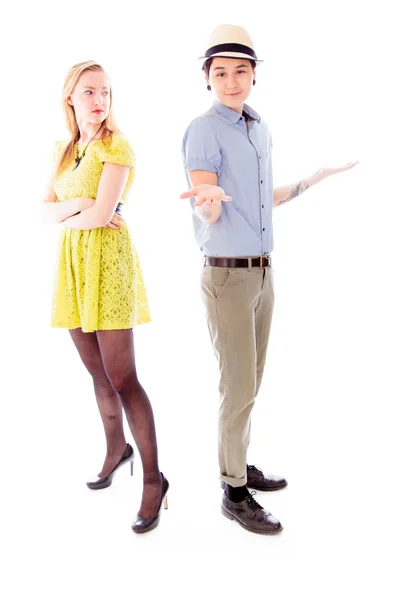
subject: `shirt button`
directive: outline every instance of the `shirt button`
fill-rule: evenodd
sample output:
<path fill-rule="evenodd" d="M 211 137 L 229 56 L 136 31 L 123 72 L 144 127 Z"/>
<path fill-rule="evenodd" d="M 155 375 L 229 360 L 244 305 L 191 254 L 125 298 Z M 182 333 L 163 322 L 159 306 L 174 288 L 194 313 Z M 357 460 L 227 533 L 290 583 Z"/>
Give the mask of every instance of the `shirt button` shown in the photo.
<path fill-rule="evenodd" d="M 261 180 L 261 185 L 263 182 L 263 180 Z"/>
<path fill-rule="evenodd" d="M 263 231 L 265 231 L 265 228 L 263 228 Z"/>
<path fill-rule="evenodd" d="M 264 208 L 264 205 L 262 205 L 262 208 Z"/>

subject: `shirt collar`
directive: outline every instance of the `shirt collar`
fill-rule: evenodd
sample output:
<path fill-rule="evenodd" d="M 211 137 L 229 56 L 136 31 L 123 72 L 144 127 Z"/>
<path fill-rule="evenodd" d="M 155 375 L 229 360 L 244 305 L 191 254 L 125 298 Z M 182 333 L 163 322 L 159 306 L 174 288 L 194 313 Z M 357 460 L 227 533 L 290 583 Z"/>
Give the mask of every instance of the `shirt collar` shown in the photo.
<path fill-rule="evenodd" d="M 232 123 L 238 123 L 241 118 L 241 115 L 232 109 L 223 104 L 218 102 L 214 102 L 214 107 L 217 112 L 222 116 L 228 119 Z M 243 110 L 250 119 L 251 120 L 256 121 L 260 123 L 261 118 L 258 113 L 246 104 L 243 105 Z"/>

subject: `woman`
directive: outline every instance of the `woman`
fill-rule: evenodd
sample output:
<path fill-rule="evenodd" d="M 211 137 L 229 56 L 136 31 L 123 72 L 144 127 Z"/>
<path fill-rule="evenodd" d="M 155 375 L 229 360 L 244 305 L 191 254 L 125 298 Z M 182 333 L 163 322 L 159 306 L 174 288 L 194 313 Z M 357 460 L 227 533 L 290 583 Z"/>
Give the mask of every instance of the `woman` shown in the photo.
<path fill-rule="evenodd" d="M 274 491 L 287 486 L 285 477 L 267 474 L 247 462 L 247 453 L 250 436 L 251 413 L 262 381 L 274 303 L 273 270 L 270 262 L 273 248 L 272 211 L 274 206 L 282 205 L 329 176 L 352 168 L 356 162 L 334 169 L 322 169 L 298 183 L 273 189 L 271 156 L 272 144 L 267 124 L 246 102 L 256 81 L 256 71 L 259 61 L 250 34 L 241 26 L 221 25 L 212 32 L 202 62 L 205 84 L 214 97 L 213 105 L 206 113 L 192 121 L 186 131 L 183 142 L 183 158 L 189 189 L 180 198 L 192 198 L 194 232 L 199 246 L 204 255 L 204 266 L 202 270 L 202 295 L 206 308 L 208 325 L 214 350 L 220 365 L 219 461 L 221 484 L 224 490 L 221 507 L 223 515 L 252 532 L 260 534 L 277 534 L 283 530 L 281 523 L 260 505 L 249 490 Z"/>
<path fill-rule="evenodd" d="M 135 532 L 142 533 L 158 526 L 161 505 L 169 487 L 168 482 L 159 470 L 155 427 L 152 409 L 148 398 L 137 377 L 134 352 L 133 326 L 150 321 L 145 288 L 138 258 L 127 228 L 120 215 L 120 205 L 124 204 L 134 177 L 134 156 L 131 146 L 116 127 L 113 116 L 110 80 L 100 65 L 92 60 L 74 65 L 68 72 L 63 89 L 63 105 L 70 137 L 68 143 L 58 143 L 56 147 L 56 170 L 43 207 L 48 222 L 63 223 L 52 313 L 52 326 L 67 328 L 84 364 L 93 378 L 95 394 L 106 434 L 107 454 L 98 479 L 87 484 L 93 490 L 109 486 L 117 469 L 127 462 L 133 463 L 133 449 L 125 440 L 122 415 L 123 407 L 143 464 L 143 492 L 141 506 L 132 527 Z"/>

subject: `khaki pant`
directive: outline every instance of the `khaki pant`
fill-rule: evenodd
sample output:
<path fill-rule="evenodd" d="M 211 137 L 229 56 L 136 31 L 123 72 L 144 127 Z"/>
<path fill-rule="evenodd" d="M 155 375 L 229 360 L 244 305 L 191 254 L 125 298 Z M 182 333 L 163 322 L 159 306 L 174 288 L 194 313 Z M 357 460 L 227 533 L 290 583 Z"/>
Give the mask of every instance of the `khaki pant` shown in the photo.
<path fill-rule="evenodd" d="M 202 296 L 206 307 L 208 326 L 215 353 L 219 361 L 220 373 L 220 401 L 218 430 L 219 440 L 219 462 L 221 479 L 234 487 L 245 485 L 247 480 L 246 473 L 246 458 L 250 435 L 250 414 L 261 383 L 265 362 L 274 302 L 273 279 L 273 271 L 271 267 L 229 268 L 204 266 L 201 274 Z"/>

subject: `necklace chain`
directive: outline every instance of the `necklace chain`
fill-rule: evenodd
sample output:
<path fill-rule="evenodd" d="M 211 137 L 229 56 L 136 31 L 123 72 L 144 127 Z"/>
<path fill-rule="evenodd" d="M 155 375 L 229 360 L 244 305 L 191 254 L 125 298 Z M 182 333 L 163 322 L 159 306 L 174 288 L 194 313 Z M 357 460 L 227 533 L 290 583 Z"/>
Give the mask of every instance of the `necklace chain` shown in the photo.
<path fill-rule="evenodd" d="M 86 145 L 80 157 L 78 151 L 78 146 L 76 146 L 76 152 L 75 163 L 73 169 L 74 170 L 75 170 L 79 167 L 80 163 L 84 157 L 87 149 L 92 140 L 93 140 L 103 127 L 103 123 L 98 130 L 92 137 Z"/>

